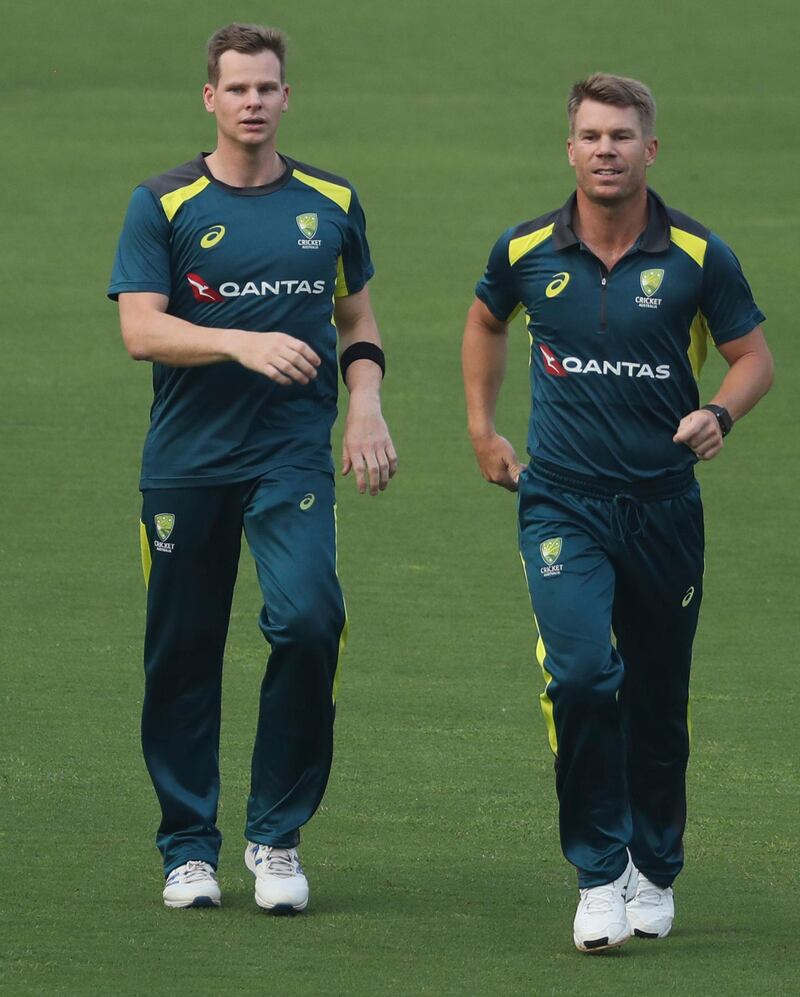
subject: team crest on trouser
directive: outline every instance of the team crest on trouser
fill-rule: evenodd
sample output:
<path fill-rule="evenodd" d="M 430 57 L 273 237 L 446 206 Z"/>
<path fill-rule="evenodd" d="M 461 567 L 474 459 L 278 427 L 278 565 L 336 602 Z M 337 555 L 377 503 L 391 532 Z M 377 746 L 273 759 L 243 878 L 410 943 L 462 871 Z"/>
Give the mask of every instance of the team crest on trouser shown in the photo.
<path fill-rule="evenodd" d="M 640 275 L 640 283 L 643 293 L 648 297 L 652 296 L 658 290 L 662 283 L 665 271 L 657 268 L 658 269 L 650 269 L 642 271 Z"/>
<path fill-rule="evenodd" d="M 549 566 L 555 563 L 560 555 L 562 548 L 562 539 L 559 537 L 546 540 L 540 544 L 540 551 L 543 561 Z"/>
<path fill-rule="evenodd" d="M 296 216 L 296 222 L 301 233 L 309 239 L 313 239 L 317 231 L 318 225 L 318 217 L 316 213 L 305 213 Z"/>
<path fill-rule="evenodd" d="M 560 575 L 564 566 L 557 563 L 562 551 L 562 537 L 553 537 L 542 542 L 539 546 L 540 554 L 545 564 L 545 567 L 540 568 L 540 572 L 543 577 L 556 577 Z"/>
<path fill-rule="evenodd" d="M 154 516 L 154 521 L 158 538 L 162 541 L 166 541 L 171 534 L 175 523 L 175 515 L 170 513 L 161 513 Z"/>

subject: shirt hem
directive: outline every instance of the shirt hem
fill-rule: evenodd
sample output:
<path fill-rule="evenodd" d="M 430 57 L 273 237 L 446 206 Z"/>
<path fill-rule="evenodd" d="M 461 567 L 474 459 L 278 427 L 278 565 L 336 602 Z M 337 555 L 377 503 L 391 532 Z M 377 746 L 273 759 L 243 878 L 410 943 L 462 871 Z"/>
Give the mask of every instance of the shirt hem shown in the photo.
<path fill-rule="evenodd" d="M 755 328 L 766 320 L 766 316 L 762 312 L 757 311 L 748 319 L 740 323 L 731 330 L 727 331 L 719 337 L 712 329 L 711 336 L 715 345 L 723 345 L 726 343 L 734 341 L 752 332 Z"/>
<path fill-rule="evenodd" d="M 154 284 L 117 284 L 111 285 L 107 291 L 107 296 L 110 300 L 117 301 L 120 293 L 145 292 L 162 294 L 169 297 L 171 293 L 171 289 L 167 288 L 162 285 L 158 286 Z"/>
<path fill-rule="evenodd" d="M 305 470 L 323 471 L 334 475 L 334 469 L 332 460 L 295 459 L 285 458 L 268 463 L 256 469 L 212 476 L 208 475 L 173 476 L 140 476 L 139 487 L 141 491 L 152 489 L 215 487 L 236 484 L 257 479 L 270 472 L 280 468 L 289 467 Z"/>

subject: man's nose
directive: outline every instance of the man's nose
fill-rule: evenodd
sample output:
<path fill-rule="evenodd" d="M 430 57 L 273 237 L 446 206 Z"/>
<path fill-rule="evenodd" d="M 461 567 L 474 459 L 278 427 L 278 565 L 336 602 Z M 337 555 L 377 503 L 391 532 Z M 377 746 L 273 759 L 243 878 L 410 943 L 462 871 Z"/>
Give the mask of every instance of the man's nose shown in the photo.
<path fill-rule="evenodd" d="M 616 151 L 614 143 L 612 139 L 609 135 L 601 135 L 597 145 L 597 154 L 607 156 L 614 155 Z"/>

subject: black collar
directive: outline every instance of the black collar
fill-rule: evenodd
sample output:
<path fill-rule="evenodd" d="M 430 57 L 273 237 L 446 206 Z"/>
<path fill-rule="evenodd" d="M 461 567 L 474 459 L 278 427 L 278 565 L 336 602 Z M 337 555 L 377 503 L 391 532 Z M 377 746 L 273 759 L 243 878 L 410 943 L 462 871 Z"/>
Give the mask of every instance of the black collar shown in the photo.
<path fill-rule="evenodd" d="M 194 162 L 200 173 L 208 179 L 215 185 L 233 194 L 244 196 L 259 196 L 272 193 L 284 187 L 292 177 L 293 162 L 281 154 L 279 156 L 284 166 L 284 170 L 280 176 L 270 183 L 253 187 L 236 187 L 225 183 L 213 176 L 206 163 L 206 157 L 211 153 L 201 152 Z"/>
<path fill-rule="evenodd" d="M 665 203 L 652 189 L 648 188 L 648 223 L 638 243 L 638 249 L 646 252 L 655 253 L 666 251 L 670 245 L 670 224 Z M 558 213 L 553 229 L 553 247 L 558 251 L 581 244 L 572 227 L 572 222 L 577 196 L 574 192 Z"/>

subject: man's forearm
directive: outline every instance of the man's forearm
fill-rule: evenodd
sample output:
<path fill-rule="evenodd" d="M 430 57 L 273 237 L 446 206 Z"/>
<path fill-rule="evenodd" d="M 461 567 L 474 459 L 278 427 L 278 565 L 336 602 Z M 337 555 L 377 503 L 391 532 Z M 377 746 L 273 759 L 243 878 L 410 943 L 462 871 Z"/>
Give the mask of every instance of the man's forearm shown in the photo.
<path fill-rule="evenodd" d="M 382 349 L 381 339 L 376 321 L 370 308 L 359 309 L 358 313 L 344 315 L 341 306 L 336 319 L 339 342 L 340 356 L 344 354 L 349 347 L 359 342 L 368 343 Z M 383 377 L 383 373 L 379 365 L 370 359 L 357 359 L 348 364 L 344 380 L 351 396 L 367 394 L 379 395 Z"/>
<path fill-rule="evenodd" d="M 712 402 L 726 408 L 735 422 L 742 417 L 767 393 L 773 382 L 773 365 L 771 355 L 767 353 L 748 353 L 736 360 L 728 370 Z"/>
<path fill-rule="evenodd" d="M 128 352 L 134 359 L 156 362 L 176 367 L 191 367 L 233 361 L 280 384 L 287 385 L 293 382 L 305 384 L 315 377 L 321 361 L 317 353 L 307 344 L 284 333 L 272 331 L 254 332 L 244 330 L 201 327 L 166 313 L 168 299 L 161 294 L 120 294 L 120 319 L 123 338 Z"/>
<path fill-rule="evenodd" d="M 163 312 L 154 310 L 144 313 L 122 314 L 123 338 L 130 354 L 134 359 L 154 362 L 181 367 L 209 365 L 233 359 L 237 338 L 245 334 L 236 330 L 202 327 Z"/>

